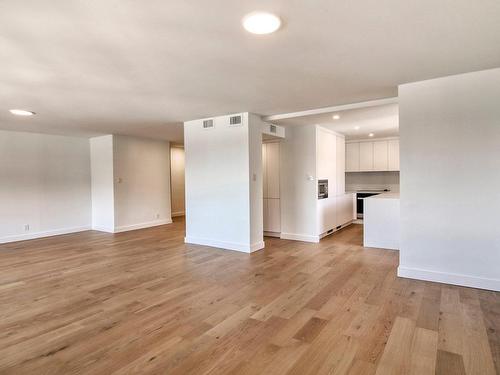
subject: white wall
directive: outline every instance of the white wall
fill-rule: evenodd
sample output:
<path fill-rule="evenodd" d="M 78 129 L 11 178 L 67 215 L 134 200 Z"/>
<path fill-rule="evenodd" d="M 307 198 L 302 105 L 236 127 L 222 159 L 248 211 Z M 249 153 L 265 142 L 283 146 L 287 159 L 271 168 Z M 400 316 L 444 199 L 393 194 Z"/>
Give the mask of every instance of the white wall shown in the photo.
<path fill-rule="evenodd" d="M 0 131 L 0 242 L 7 242 L 90 229 L 91 224 L 90 152 L 88 139 L 28 133 Z M 25 230 L 25 225 L 29 225 L 29 230 Z"/>
<path fill-rule="evenodd" d="M 248 113 L 248 140 L 249 166 L 250 196 L 250 242 L 255 249 L 264 247 L 263 238 L 263 177 L 262 144 L 262 129 L 264 125 L 259 115 Z"/>
<path fill-rule="evenodd" d="M 168 142 L 133 137 L 114 135 L 113 139 L 114 185 L 114 212 L 115 232 L 171 223 L 170 188 L 170 148 Z"/>
<path fill-rule="evenodd" d="M 114 190 L 113 167 L 113 135 L 107 135 L 90 139 L 91 171 L 92 203 L 92 229 L 109 232 L 114 232 Z"/>
<path fill-rule="evenodd" d="M 248 124 L 249 114 L 245 113 L 242 126 L 227 127 L 229 116 L 215 117 L 215 128 L 203 129 L 201 120 L 186 122 L 184 128 L 186 205 L 186 242 L 195 243 L 235 250 L 249 252 L 263 247 L 262 219 L 262 161 L 261 144 L 255 142 L 261 142 L 261 122 Z M 257 200 L 261 208 L 256 208 Z M 260 209 L 260 217 L 256 218 Z M 258 133 L 258 140 L 254 139 Z M 257 178 L 253 180 L 254 173 Z"/>
<path fill-rule="evenodd" d="M 172 216 L 181 216 L 185 214 L 185 153 L 183 147 L 173 146 L 171 148 L 171 194 Z"/>
<path fill-rule="evenodd" d="M 280 183 L 281 191 L 281 222 L 282 230 L 281 237 L 295 240 L 314 241 L 318 240 L 316 207 L 317 201 L 316 158 L 316 128 L 312 124 L 302 126 L 289 126 L 286 131 L 286 137 L 281 143 L 281 179 Z"/>
<path fill-rule="evenodd" d="M 408 277 L 489 289 L 500 290 L 500 232 L 499 228 L 500 196 L 498 190 L 500 183 L 500 69 L 489 70 L 403 85 L 399 87 L 401 159 L 401 243 L 399 275 Z"/>

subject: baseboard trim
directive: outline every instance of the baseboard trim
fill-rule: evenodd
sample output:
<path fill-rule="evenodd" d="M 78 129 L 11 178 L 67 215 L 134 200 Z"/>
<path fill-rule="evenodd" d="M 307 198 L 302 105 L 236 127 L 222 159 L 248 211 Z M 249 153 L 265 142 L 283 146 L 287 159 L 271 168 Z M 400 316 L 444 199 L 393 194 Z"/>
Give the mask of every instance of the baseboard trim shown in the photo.
<path fill-rule="evenodd" d="M 29 240 L 35 239 L 55 236 L 74 233 L 90 230 L 92 229 L 91 226 L 84 226 L 80 227 L 63 228 L 54 230 L 23 234 L 17 235 L 7 236 L 0 238 L 0 244 L 4 243 L 8 243 Z"/>
<path fill-rule="evenodd" d="M 206 246 L 228 250 L 230 250 L 247 253 L 251 253 L 258 250 L 263 249 L 265 245 L 264 241 L 260 241 L 250 245 L 241 243 L 229 242 L 197 237 L 187 236 L 184 241 L 189 244 L 193 244 Z"/>
<path fill-rule="evenodd" d="M 399 266 L 398 269 L 398 276 L 400 277 L 442 283 L 489 290 L 496 291 L 500 291 L 500 279 L 480 278 L 482 277 L 471 276 L 460 274 L 439 272 L 414 268 L 410 268 Z"/>
<path fill-rule="evenodd" d="M 320 239 L 320 237 L 316 235 L 295 234 L 293 233 L 284 233 L 282 232 L 280 236 L 281 239 L 285 239 L 299 241 L 306 242 L 319 243 Z"/>
<path fill-rule="evenodd" d="M 135 230 L 148 228 L 172 223 L 172 219 L 165 219 L 161 220 L 158 220 L 130 225 L 125 226 L 115 227 L 114 232 L 114 233 L 118 233 Z"/>
<path fill-rule="evenodd" d="M 263 232 L 264 236 L 271 237 L 281 238 L 280 237 L 281 233 L 277 232 L 271 232 L 265 231 Z"/>
<path fill-rule="evenodd" d="M 327 231 L 320 234 L 319 237 L 321 239 L 333 234 L 338 231 L 352 224 L 353 222 L 354 221 L 350 221 L 338 227 L 332 228 L 331 231 Z"/>
<path fill-rule="evenodd" d="M 97 226 L 92 226 L 92 230 L 104 232 L 110 233 L 114 233 L 114 229 L 112 228 L 103 227 Z"/>
<path fill-rule="evenodd" d="M 170 215 L 173 217 L 176 217 L 185 216 L 185 211 L 181 211 L 179 212 L 174 212 Z"/>

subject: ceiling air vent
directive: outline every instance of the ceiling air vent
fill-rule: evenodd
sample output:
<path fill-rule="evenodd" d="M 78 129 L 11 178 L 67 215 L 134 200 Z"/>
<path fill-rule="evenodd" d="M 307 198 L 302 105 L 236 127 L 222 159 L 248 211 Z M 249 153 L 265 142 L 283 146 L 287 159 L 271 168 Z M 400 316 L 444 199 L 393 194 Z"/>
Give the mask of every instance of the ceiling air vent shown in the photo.
<path fill-rule="evenodd" d="M 276 133 L 277 131 L 276 125 L 270 124 L 270 127 L 269 128 L 271 133 Z"/>
<path fill-rule="evenodd" d="M 229 125 L 232 126 L 237 126 L 242 124 L 242 119 L 241 115 L 236 115 L 238 116 L 232 116 L 230 117 L 230 121 Z"/>
<path fill-rule="evenodd" d="M 203 128 L 206 129 L 214 128 L 214 120 L 212 119 L 208 119 L 210 120 L 203 120 Z"/>

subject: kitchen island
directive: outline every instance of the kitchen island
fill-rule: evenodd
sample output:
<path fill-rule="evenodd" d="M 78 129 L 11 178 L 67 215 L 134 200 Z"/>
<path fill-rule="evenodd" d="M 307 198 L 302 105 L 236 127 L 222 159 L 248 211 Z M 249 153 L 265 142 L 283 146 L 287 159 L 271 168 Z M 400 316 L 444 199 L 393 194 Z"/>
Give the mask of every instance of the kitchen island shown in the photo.
<path fill-rule="evenodd" d="M 388 192 L 376 195 L 370 197 L 364 198 L 364 213 L 363 217 L 364 231 L 364 246 L 388 249 L 399 250 L 400 238 L 400 198 L 399 193 Z"/>

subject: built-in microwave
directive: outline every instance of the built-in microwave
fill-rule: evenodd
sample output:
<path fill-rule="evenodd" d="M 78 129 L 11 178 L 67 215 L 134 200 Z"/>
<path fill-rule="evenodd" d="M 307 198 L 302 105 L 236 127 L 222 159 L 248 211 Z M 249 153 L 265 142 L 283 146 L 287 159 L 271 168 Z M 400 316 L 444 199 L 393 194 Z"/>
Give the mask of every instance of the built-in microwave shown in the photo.
<path fill-rule="evenodd" d="M 318 180 L 318 199 L 323 199 L 328 198 L 328 180 L 326 179 L 322 180 Z"/>

